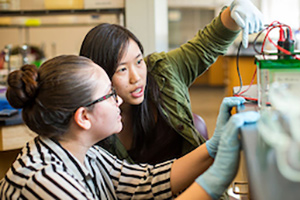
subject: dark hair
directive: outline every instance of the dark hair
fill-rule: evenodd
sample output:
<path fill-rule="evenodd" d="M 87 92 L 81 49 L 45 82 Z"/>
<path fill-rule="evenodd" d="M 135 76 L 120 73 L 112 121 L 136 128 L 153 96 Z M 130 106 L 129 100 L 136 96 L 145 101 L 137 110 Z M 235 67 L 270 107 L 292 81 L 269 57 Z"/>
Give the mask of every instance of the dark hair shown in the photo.
<path fill-rule="evenodd" d="M 80 56 L 84 56 L 89 58 L 99 65 L 105 70 L 109 77 L 111 79 L 127 47 L 129 43 L 129 38 L 135 41 L 139 47 L 143 55 L 143 46 L 134 34 L 127 29 L 120 25 L 114 24 L 103 23 L 91 29 L 85 37 L 80 50 Z"/>
<path fill-rule="evenodd" d="M 123 55 L 127 48 L 130 39 L 136 42 L 136 43 L 143 54 L 143 49 L 142 45 L 135 35 L 127 29 L 122 26 L 113 24 L 104 23 L 92 28 L 85 37 L 81 46 L 80 55 L 91 59 L 105 70 L 110 78 L 111 80 L 117 67 L 123 56 Z M 135 157 L 143 157 L 148 142 L 152 141 L 157 128 L 155 113 L 157 113 L 161 123 L 172 129 L 162 110 L 163 106 L 160 96 L 160 92 L 157 83 L 151 73 L 147 73 L 147 84 L 145 90 L 145 97 L 143 102 L 138 105 L 132 105 L 133 113 L 132 111 L 133 139 L 133 145 L 131 153 L 131 157 L 135 160 Z M 98 143 L 105 148 L 109 150 L 109 144 L 105 140 Z M 153 110 L 155 107 L 157 110 Z"/>
<path fill-rule="evenodd" d="M 8 86 L 6 96 L 12 107 L 17 108 L 22 108 L 22 117 L 27 126 L 33 131 L 40 135 L 52 138 L 57 138 L 65 132 L 66 132 L 69 127 L 69 123 L 75 110 L 79 107 L 91 101 L 93 92 L 96 88 L 95 79 L 90 78 L 94 75 L 89 71 L 94 69 L 94 63 L 90 60 L 86 58 L 73 55 L 63 55 L 51 59 L 42 64 L 42 65 L 39 69 L 34 65 L 24 65 L 18 70 L 11 72 L 8 77 Z"/>

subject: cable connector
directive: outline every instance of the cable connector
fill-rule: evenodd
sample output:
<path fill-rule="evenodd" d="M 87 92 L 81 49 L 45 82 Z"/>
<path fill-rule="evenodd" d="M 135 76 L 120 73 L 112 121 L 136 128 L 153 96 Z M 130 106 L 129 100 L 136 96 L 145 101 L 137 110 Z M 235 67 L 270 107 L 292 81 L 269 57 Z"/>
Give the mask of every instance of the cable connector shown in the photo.
<path fill-rule="evenodd" d="M 277 40 L 277 45 L 280 47 L 284 48 L 285 37 L 283 28 L 280 26 L 279 37 L 278 42 Z M 283 59 L 284 57 L 283 52 L 278 49 L 278 59 Z"/>
<path fill-rule="evenodd" d="M 292 38 L 292 33 L 290 31 L 292 30 L 287 29 L 286 32 L 286 38 L 283 45 L 284 49 L 285 49 L 291 53 L 292 54 L 294 53 L 294 40 Z M 284 59 L 292 59 L 294 58 L 293 55 L 288 55 L 284 55 Z"/>

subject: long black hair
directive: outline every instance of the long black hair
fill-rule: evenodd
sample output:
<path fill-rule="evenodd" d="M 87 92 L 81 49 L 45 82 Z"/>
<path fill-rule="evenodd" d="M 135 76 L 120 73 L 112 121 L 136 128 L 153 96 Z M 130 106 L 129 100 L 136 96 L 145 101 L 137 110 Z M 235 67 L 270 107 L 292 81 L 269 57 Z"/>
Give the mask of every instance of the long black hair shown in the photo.
<path fill-rule="evenodd" d="M 88 32 L 83 41 L 80 51 L 80 55 L 87 57 L 103 68 L 111 79 L 115 72 L 123 55 L 127 48 L 130 39 L 136 42 L 142 54 L 144 53 L 142 44 L 134 34 L 124 27 L 119 25 L 104 23 L 95 27 Z M 160 96 L 160 92 L 158 86 L 151 73 L 147 73 L 147 82 L 144 95 L 144 101 L 138 105 L 132 105 L 132 112 L 133 142 L 132 150 L 130 155 L 134 159 L 134 157 L 141 157 L 147 149 L 147 143 L 153 141 L 153 139 L 156 127 L 156 119 L 164 119 L 162 121 L 166 126 L 171 127 L 168 122 L 162 111 L 163 105 Z M 105 143 L 101 142 L 101 146 L 108 149 L 105 145 Z"/>

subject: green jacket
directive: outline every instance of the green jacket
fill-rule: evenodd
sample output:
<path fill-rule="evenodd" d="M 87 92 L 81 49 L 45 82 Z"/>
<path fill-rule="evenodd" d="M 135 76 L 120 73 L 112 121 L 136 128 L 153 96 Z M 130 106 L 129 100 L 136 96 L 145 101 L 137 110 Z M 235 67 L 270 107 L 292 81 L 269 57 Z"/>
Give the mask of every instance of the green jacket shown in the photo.
<path fill-rule="evenodd" d="M 223 55 L 236 37 L 239 31 L 231 31 L 224 27 L 219 16 L 212 21 L 212 23 L 207 26 L 202 30 L 198 31 L 197 35 L 191 40 L 177 48 L 166 53 L 165 52 L 152 54 L 147 64 L 149 72 L 154 76 L 159 86 L 164 105 L 166 107 L 165 114 L 168 113 L 168 117 L 172 125 L 185 140 L 184 146 L 182 150 L 185 154 L 189 152 L 193 149 L 204 143 L 205 139 L 197 131 L 194 126 L 189 93 L 189 88 L 198 76 L 204 73 L 216 60 L 219 55 Z"/>
<path fill-rule="evenodd" d="M 165 53 L 165 52 L 151 54 L 148 59 L 146 57 L 145 61 L 148 67 L 148 72 L 152 74 L 157 82 L 161 92 L 161 97 L 163 101 L 165 108 L 164 112 L 170 121 L 174 129 L 184 138 L 182 150 L 183 155 L 189 152 L 205 142 L 205 139 L 197 131 L 194 126 L 189 93 L 189 88 L 196 78 L 206 71 L 216 60 L 218 56 L 226 53 L 227 49 L 232 43 L 240 31 L 232 31 L 226 28 L 222 23 L 219 15 L 208 25 L 203 30 L 199 30 L 196 36 L 192 39 L 178 48 Z M 109 138 L 110 147 L 109 151 L 121 159 L 126 159 L 129 163 L 134 163 L 132 159 L 129 156 L 125 148 L 115 134 Z M 226 191 L 220 199 L 229 199 Z"/>
<path fill-rule="evenodd" d="M 155 78 L 160 89 L 164 105 L 167 110 L 164 110 L 173 127 L 184 139 L 182 151 L 183 155 L 189 152 L 205 142 L 205 139 L 197 131 L 194 126 L 189 93 L 189 88 L 196 78 L 206 71 L 216 60 L 219 55 L 223 55 L 239 33 L 239 31 L 232 31 L 226 28 L 222 23 L 219 15 L 208 25 L 203 30 L 199 30 L 196 36 L 192 39 L 178 48 L 165 53 L 165 52 L 151 54 L 149 58 L 144 60 L 147 62 L 148 70 Z M 109 138 L 110 147 L 109 151 L 121 159 L 125 159 L 131 163 L 134 163 L 128 154 L 125 148 L 115 134 Z"/>

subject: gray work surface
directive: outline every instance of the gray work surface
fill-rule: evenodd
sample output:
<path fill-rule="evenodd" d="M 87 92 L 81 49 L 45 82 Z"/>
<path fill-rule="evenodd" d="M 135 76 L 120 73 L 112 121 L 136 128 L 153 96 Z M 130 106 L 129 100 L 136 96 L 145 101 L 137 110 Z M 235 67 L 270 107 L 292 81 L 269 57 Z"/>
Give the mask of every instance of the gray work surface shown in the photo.
<path fill-rule="evenodd" d="M 246 164 L 247 168 L 250 193 L 251 200 L 296 200 L 300 199 L 300 182 L 293 182 L 287 179 L 283 176 L 278 169 L 277 165 L 276 160 L 275 150 L 267 146 L 263 141 L 259 135 L 256 124 L 249 124 L 241 127 L 241 134 L 242 146 L 245 156 Z M 258 110 L 257 104 L 245 104 L 246 109 L 238 112 L 242 112 L 250 110 Z"/>

